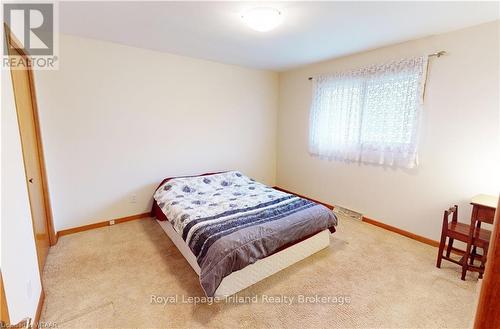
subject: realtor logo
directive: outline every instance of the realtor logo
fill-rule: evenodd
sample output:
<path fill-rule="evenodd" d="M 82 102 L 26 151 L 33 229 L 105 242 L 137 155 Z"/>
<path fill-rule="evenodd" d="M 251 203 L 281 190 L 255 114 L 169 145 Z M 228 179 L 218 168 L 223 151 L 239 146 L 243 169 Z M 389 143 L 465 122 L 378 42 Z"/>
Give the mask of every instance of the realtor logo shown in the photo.
<path fill-rule="evenodd" d="M 9 3 L 3 3 L 3 22 L 8 27 L 16 42 L 15 48 L 22 50 L 28 57 L 24 64 L 19 61 L 13 61 L 11 57 L 7 62 L 5 58 L 9 58 L 9 47 L 13 47 L 10 43 L 4 44 L 3 55 L 3 67 L 18 68 L 27 65 L 35 69 L 57 69 L 54 64 L 57 64 L 57 37 L 55 19 L 55 3 Z"/>
<path fill-rule="evenodd" d="M 53 3 L 16 4 L 12 3 L 6 3 L 3 8 L 4 16 L 4 22 L 10 27 L 11 31 L 16 37 L 25 51 L 32 55 L 53 55 L 54 36 L 53 11 Z M 8 55 L 5 49 L 3 55 Z"/>

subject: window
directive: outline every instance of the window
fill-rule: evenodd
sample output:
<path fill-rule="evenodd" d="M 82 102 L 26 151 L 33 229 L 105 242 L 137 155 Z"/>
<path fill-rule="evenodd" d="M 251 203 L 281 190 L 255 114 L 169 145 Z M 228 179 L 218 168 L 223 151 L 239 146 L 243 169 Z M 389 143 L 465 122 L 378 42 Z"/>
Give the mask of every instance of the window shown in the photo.
<path fill-rule="evenodd" d="M 313 98 L 310 117 L 309 149 L 312 154 L 324 158 L 411 168 L 417 165 L 418 124 L 423 102 L 423 94 L 427 61 L 427 56 L 423 56 L 336 74 L 313 77 Z"/>

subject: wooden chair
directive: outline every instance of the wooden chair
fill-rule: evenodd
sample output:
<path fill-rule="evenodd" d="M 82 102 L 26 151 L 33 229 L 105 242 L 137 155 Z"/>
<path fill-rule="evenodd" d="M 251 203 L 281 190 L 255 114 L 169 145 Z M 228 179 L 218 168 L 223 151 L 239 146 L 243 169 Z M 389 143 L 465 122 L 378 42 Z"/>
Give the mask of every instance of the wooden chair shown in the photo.
<path fill-rule="evenodd" d="M 480 220 L 472 220 L 472 225 L 458 222 L 458 206 L 455 205 L 444 212 L 441 237 L 436 266 L 440 269 L 442 258 L 459 265 L 462 267 L 462 275 L 461 279 L 465 280 L 466 270 L 478 271 L 481 279 L 484 271 L 491 232 L 487 230 L 480 228 Z M 462 251 L 463 257 L 458 261 L 450 257 L 451 252 L 453 248 L 453 243 L 455 239 L 463 242 L 467 244 L 466 250 Z M 477 267 L 473 265 L 475 258 L 479 258 L 481 262 L 481 266 Z M 484 251 L 481 256 L 476 253 L 478 247 Z M 446 255 L 442 255 L 445 247 L 446 247 Z M 452 220 L 449 222 L 449 215 L 452 215 Z M 448 244 L 446 245 L 446 238 L 449 238 Z M 470 258 L 470 264 L 468 263 Z"/>

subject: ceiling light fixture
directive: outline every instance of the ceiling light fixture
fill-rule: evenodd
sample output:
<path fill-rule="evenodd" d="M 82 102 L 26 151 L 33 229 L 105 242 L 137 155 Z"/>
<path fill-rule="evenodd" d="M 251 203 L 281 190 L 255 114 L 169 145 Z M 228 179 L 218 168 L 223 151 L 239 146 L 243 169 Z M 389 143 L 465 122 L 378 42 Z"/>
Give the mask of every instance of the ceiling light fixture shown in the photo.
<path fill-rule="evenodd" d="M 249 27 L 257 31 L 262 32 L 267 32 L 272 30 L 278 26 L 283 20 L 283 14 L 278 10 L 274 8 L 268 7 L 259 7 L 248 10 L 241 17 Z"/>

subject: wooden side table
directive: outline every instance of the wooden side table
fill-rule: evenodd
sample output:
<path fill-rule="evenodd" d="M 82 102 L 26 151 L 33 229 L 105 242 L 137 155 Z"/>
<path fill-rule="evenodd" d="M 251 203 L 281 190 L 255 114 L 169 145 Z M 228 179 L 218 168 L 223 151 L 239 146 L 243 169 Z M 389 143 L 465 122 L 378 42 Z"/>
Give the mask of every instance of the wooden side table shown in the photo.
<path fill-rule="evenodd" d="M 471 218 L 471 230 L 474 225 L 479 232 L 482 222 L 493 224 L 496 208 L 499 200 L 498 196 L 495 196 L 480 194 L 473 197 L 470 204 L 473 206 Z M 479 273 L 479 278 L 482 278 L 484 270 L 484 266 L 487 255 L 487 245 L 483 250 L 483 254 L 481 257 L 481 266 L 478 268 L 473 265 L 476 257 L 476 245 L 472 246 L 469 241 L 464 257 L 470 256 L 470 264 L 467 266 L 467 259 L 463 259 L 462 281 L 464 280 L 466 271 L 468 269 L 480 272 Z"/>
<path fill-rule="evenodd" d="M 495 211 L 498 203 L 498 196 L 494 196 L 482 194 L 480 194 L 473 197 L 471 201 L 471 205 L 473 206 L 471 220 L 473 222 L 484 222 L 492 224 L 494 220 Z"/>

